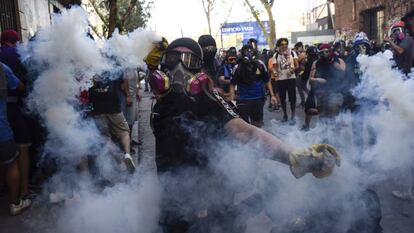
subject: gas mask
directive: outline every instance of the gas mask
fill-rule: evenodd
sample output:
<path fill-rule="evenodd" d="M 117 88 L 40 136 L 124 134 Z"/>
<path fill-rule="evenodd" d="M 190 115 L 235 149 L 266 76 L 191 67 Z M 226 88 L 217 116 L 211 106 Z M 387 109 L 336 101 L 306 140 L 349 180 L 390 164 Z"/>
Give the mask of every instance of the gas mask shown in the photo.
<path fill-rule="evenodd" d="M 404 28 L 400 27 L 394 27 L 396 28 L 392 28 L 390 32 L 390 36 L 394 41 L 401 42 L 405 37 L 405 35 Z"/>
<path fill-rule="evenodd" d="M 170 79 L 170 83 L 172 90 L 173 91 L 177 93 L 182 93 L 186 91 L 187 85 L 190 81 L 193 78 L 194 74 L 185 68 L 183 64 L 181 62 L 176 65 L 174 69 L 171 70 L 168 74 L 168 75 Z"/>
<path fill-rule="evenodd" d="M 368 50 L 366 46 L 367 45 L 361 44 L 357 46 L 356 45 L 356 49 L 355 47 L 357 53 L 362 55 L 366 55 L 367 54 L 367 50 Z"/>

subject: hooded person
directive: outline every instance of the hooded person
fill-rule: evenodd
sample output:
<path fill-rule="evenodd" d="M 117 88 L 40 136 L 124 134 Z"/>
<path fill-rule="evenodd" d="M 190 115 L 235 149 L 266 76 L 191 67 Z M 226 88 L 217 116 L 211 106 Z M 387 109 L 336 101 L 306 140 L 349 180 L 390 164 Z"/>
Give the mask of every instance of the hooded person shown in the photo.
<path fill-rule="evenodd" d="M 213 80 L 215 85 L 219 85 L 217 78 L 217 73 L 220 66 L 220 62 L 216 59 L 217 49 L 217 47 L 215 39 L 210 35 L 203 35 L 199 37 L 198 42 L 202 49 L 203 53 L 203 71 Z"/>
<path fill-rule="evenodd" d="M 305 114 L 306 112 L 305 122 L 302 128 L 304 130 L 308 130 L 312 116 L 320 114 L 324 117 L 332 117 L 339 113 L 343 103 L 343 95 L 345 88 L 344 89 L 347 80 L 345 80 L 345 74 L 346 64 L 341 58 L 337 57 L 330 44 L 320 44 L 318 48 L 319 54 L 319 58 L 313 63 L 309 80 L 311 84 L 311 88 L 305 106 Z"/>
<path fill-rule="evenodd" d="M 334 167 L 339 164 L 340 158 L 332 146 L 321 144 L 311 146 L 304 150 L 295 150 L 288 145 L 272 135 L 243 121 L 230 103 L 225 101 L 211 85 L 212 79 L 202 71 L 203 51 L 200 45 L 190 38 L 181 38 L 172 42 L 167 48 L 162 61 L 161 70 L 154 71 L 150 81 L 154 93 L 157 97 L 151 113 L 151 123 L 155 137 L 156 166 L 164 190 L 160 223 L 165 232 L 211 232 L 211 228 L 218 232 L 244 232 L 236 229 L 218 230 L 223 225 L 236 227 L 237 224 L 230 224 L 239 215 L 231 215 L 224 210 L 234 212 L 233 196 L 230 190 L 222 183 L 223 177 L 211 168 L 209 162 L 216 156 L 208 147 L 225 138 L 238 140 L 245 144 L 253 146 L 260 142 L 266 149 L 266 155 L 268 159 L 275 160 L 288 165 L 293 175 L 298 178 L 310 173 L 319 178 L 330 175 Z M 217 190 L 221 191 L 217 198 Z"/>
<path fill-rule="evenodd" d="M 238 109 L 241 116 L 244 120 L 258 127 L 263 126 L 263 109 L 266 95 L 265 88 L 269 90 L 272 97 L 271 101 L 274 105 L 276 102 L 275 95 L 271 85 L 266 66 L 263 62 L 256 57 L 257 52 L 251 44 L 247 44 L 242 47 L 241 54 L 236 66 L 231 80 L 230 91 L 231 100 L 235 100 L 235 92 L 236 86 L 238 91 L 237 104 Z"/>

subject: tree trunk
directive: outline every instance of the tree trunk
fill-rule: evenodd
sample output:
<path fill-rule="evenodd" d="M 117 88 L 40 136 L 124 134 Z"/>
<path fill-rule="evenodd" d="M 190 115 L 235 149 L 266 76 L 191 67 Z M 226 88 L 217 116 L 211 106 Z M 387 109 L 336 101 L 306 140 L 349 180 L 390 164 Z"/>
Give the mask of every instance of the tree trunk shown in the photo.
<path fill-rule="evenodd" d="M 267 42 L 270 49 L 274 49 L 276 41 L 276 34 L 275 23 L 272 10 L 272 5 L 268 3 L 263 3 L 263 0 L 262 2 L 268 15 L 269 20 L 269 24 L 270 32 L 265 34 L 266 36 Z"/>
<path fill-rule="evenodd" d="M 268 15 L 269 21 L 270 32 L 267 32 L 265 27 L 263 23 L 260 19 L 258 11 L 256 10 L 249 0 L 244 0 L 251 12 L 256 21 L 259 25 L 265 38 L 266 38 L 269 48 L 272 49 L 275 47 L 276 37 L 275 23 L 272 11 L 273 1 L 269 2 L 265 0 L 261 0 L 261 2 L 265 9 Z"/>
<path fill-rule="evenodd" d="M 208 26 L 210 36 L 212 34 L 211 25 L 210 12 L 207 16 Z"/>
<path fill-rule="evenodd" d="M 109 0 L 109 12 L 108 29 L 108 38 L 110 38 L 115 30 L 115 28 L 117 24 L 117 0 Z"/>

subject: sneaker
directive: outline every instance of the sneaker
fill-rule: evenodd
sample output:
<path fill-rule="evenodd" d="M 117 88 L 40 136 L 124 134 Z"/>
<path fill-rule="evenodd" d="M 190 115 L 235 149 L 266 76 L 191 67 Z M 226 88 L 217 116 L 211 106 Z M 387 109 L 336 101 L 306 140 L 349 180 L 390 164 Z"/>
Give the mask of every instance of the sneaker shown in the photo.
<path fill-rule="evenodd" d="M 310 130 L 310 127 L 309 126 L 303 125 L 301 128 L 301 130 L 306 132 Z"/>
<path fill-rule="evenodd" d="M 133 160 L 133 159 L 130 154 L 126 153 L 124 156 L 124 161 L 126 166 L 128 170 L 131 174 L 135 172 L 136 168 L 135 164 Z"/>
<path fill-rule="evenodd" d="M 15 216 L 21 214 L 26 208 L 30 207 L 32 202 L 31 201 L 30 199 L 21 199 L 19 204 L 15 205 L 16 204 L 10 204 L 10 215 Z"/>
<path fill-rule="evenodd" d="M 414 196 L 412 192 L 413 191 L 403 191 L 396 190 L 392 191 L 392 194 L 395 198 L 406 201 L 414 201 Z"/>
<path fill-rule="evenodd" d="M 276 112 L 277 111 L 280 110 L 280 106 L 281 107 L 278 103 L 275 107 Z"/>
<path fill-rule="evenodd" d="M 283 116 L 282 122 L 287 122 L 288 121 L 288 117 L 286 116 L 287 115 Z"/>

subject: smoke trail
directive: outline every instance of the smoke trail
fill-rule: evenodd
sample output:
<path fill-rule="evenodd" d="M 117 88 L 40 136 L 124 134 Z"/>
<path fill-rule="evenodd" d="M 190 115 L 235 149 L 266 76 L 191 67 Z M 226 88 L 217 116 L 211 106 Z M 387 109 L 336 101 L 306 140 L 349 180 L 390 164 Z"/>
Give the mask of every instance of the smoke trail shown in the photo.
<path fill-rule="evenodd" d="M 142 65 L 142 59 L 152 47 L 151 42 L 159 39 L 154 33 L 138 29 L 128 35 L 115 34 L 109 41 L 103 41 L 103 49 L 99 48 L 95 42 L 87 36 L 88 21 L 86 13 L 81 7 L 74 7 L 54 16 L 53 24 L 37 33 L 35 39 L 20 50 L 28 58 L 31 70 L 35 70 L 38 74 L 33 83 L 33 89 L 28 98 L 28 108 L 40 116 L 47 130 L 48 135 L 43 154 L 57 161 L 57 171 L 44 188 L 47 200 L 49 192 L 59 192 L 70 198 L 75 197 L 74 202 L 58 209 L 50 208 L 48 215 L 56 215 L 56 226 L 50 231 L 59 233 L 82 232 L 152 232 L 157 227 L 159 190 L 154 174 L 149 172 L 138 173 L 127 181 L 112 156 L 123 154 L 120 150 L 101 136 L 92 120 L 85 118 L 79 98 L 80 92 L 92 86 L 92 76 L 108 71 L 114 74 L 121 72 L 124 68 L 136 68 Z M 77 165 L 89 155 L 96 155 L 96 162 L 101 176 L 116 184 L 112 187 L 100 187 L 87 175 L 78 172 Z M 35 216 L 32 220 L 34 231 L 45 232 L 44 227 L 50 225 L 45 217 L 39 218 Z M 40 205 L 48 206 L 47 202 Z"/>

